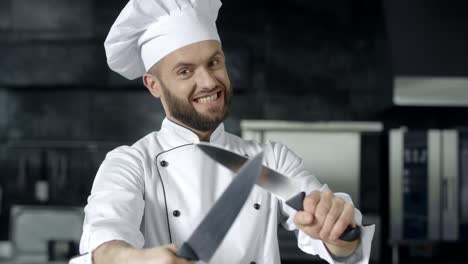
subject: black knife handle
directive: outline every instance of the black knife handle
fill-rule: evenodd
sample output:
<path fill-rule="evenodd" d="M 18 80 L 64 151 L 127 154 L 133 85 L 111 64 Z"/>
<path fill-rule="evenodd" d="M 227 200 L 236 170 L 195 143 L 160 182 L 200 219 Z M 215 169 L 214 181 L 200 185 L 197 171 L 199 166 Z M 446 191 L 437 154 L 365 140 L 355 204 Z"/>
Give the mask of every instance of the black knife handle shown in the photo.
<path fill-rule="evenodd" d="M 305 196 L 305 192 L 301 192 L 299 193 L 288 200 L 287 199 L 286 204 L 293 208 L 297 211 L 303 211 L 303 203 Z"/>
<path fill-rule="evenodd" d="M 354 241 L 360 238 L 361 234 L 361 230 L 358 225 L 354 228 L 350 226 L 347 227 L 347 228 L 339 238 L 340 240 L 347 241 Z M 303 201 L 305 197 L 305 192 L 301 192 L 294 196 L 290 199 L 286 201 L 286 204 L 293 208 L 297 211 L 303 211 Z"/>
<path fill-rule="evenodd" d="M 176 254 L 177 257 L 184 258 L 191 261 L 197 261 L 200 259 L 189 244 L 185 242 L 177 251 Z"/>

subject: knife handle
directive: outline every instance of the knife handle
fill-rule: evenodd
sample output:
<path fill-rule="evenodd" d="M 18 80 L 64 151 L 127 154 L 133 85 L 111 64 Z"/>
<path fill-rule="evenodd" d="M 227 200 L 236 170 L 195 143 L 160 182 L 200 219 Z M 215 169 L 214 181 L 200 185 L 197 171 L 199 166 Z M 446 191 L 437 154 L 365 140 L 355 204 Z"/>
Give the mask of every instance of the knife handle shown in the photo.
<path fill-rule="evenodd" d="M 339 238 L 340 240 L 347 241 L 353 241 L 359 239 L 361 234 L 361 230 L 358 225 L 354 228 L 350 226 L 347 227 L 347 228 L 342 234 Z M 305 197 L 305 192 L 301 192 L 294 196 L 290 199 L 286 201 L 286 204 L 293 208 L 297 211 L 303 211 L 303 201 Z"/>
<path fill-rule="evenodd" d="M 186 242 L 184 242 L 182 246 L 177 250 L 176 255 L 177 257 L 184 258 L 190 261 L 197 261 L 200 259 L 190 245 Z"/>

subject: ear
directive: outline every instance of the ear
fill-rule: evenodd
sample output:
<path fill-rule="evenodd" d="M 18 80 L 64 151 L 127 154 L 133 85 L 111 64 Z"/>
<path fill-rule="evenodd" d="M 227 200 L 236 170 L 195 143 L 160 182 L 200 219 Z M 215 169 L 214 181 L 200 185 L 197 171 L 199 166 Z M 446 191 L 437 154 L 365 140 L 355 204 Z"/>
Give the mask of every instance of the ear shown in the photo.
<path fill-rule="evenodd" d="M 146 73 L 143 75 L 143 82 L 145 86 L 154 97 L 159 98 L 161 95 L 161 84 L 158 78 L 152 74 Z"/>

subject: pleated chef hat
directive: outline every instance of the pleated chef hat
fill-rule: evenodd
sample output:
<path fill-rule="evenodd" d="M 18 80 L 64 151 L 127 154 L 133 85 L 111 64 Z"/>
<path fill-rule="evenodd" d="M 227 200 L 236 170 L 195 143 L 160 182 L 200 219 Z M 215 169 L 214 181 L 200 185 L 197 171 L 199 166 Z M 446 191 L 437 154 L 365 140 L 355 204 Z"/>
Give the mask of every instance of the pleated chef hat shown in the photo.
<path fill-rule="evenodd" d="M 190 44 L 206 40 L 220 40 L 216 26 L 217 15 L 221 4 L 220 0 L 130 0 L 121 12 L 112 26 L 104 44 L 109 67 L 114 71 L 129 79 L 135 79 L 141 76 L 156 63 L 171 52 Z"/>

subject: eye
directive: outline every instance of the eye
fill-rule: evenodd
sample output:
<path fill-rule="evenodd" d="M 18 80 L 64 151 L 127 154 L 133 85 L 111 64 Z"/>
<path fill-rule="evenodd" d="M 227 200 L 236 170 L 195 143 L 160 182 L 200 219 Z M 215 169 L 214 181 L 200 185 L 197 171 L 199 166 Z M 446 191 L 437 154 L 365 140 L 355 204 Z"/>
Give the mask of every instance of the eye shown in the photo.
<path fill-rule="evenodd" d="M 210 66 L 215 66 L 219 64 L 220 64 L 220 60 L 218 59 L 213 59 L 212 61 L 211 59 Z"/>
<path fill-rule="evenodd" d="M 191 70 L 187 68 L 183 68 L 181 69 L 176 73 L 179 75 L 186 76 L 190 74 L 191 72 Z"/>

